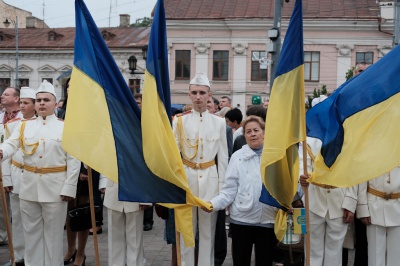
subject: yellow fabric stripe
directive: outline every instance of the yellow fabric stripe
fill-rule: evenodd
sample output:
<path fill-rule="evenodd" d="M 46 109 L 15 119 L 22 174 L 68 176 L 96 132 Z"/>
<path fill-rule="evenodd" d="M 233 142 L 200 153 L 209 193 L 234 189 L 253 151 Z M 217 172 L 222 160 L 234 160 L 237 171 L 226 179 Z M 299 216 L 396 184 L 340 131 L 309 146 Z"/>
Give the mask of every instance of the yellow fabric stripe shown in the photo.
<path fill-rule="evenodd" d="M 315 167 L 313 172 L 309 181 L 340 187 L 350 187 L 377 177 L 387 172 L 400 165 L 400 141 L 398 141 L 400 130 L 400 123 L 398 122 L 400 115 L 400 92 L 383 102 L 362 111 L 345 120 L 344 127 L 344 141 L 342 150 L 333 166 L 330 169 L 325 166 L 322 155 L 319 153 L 315 160 Z"/>
<path fill-rule="evenodd" d="M 70 88 L 68 98 L 68 106 L 65 119 L 62 143 L 63 149 L 70 154 L 109 178 L 114 182 L 118 182 L 118 171 L 117 160 L 114 137 L 111 125 L 110 116 L 103 89 L 94 81 L 85 74 L 74 66 L 70 83 Z"/>

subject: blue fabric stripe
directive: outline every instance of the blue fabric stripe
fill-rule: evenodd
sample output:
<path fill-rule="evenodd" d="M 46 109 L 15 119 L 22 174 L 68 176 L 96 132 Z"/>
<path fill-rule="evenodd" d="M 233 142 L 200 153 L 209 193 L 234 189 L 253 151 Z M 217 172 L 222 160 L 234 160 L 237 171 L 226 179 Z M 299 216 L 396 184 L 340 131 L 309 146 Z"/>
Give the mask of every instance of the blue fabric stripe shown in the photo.
<path fill-rule="evenodd" d="M 275 76 L 276 77 L 289 72 L 298 67 L 304 64 L 303 41 L 303 29 L 302 6 L 302 0 L 297 0 L 294 7 L 287 31 L 285 36 L 284 43 L 287 45 L 283 45 L 280 55 L 279 61 Z"/>
<path fill-rule="evenodd" d="M 344 139 L 344 133 L 343 124 L 347 118 L 365 109 L 380 103 L 400 92 L 400 64 L 396 63 L 400 61 L 400 47 L 396 46 L 391 52 L 357 76 L 352 78 L 341 86 L 327 99 L 309 110 L 306 115 L 307 131 L 308 136 L 320 139 L 322 143 L 321 153 L 324 158 L 326 166 L 331 167 L 335 162 L 337 157 L 341 152 Z"/>
<path fill-rule="evenodd" d="M 285 211 L 288 209 L 279 204 L 279 202 L 273 197 L 271 195 L 267 189 L 266 188 L 264 184 L 263 183 L 262 188 L 261 195 L 259 201 L 265 204 L 281 209 Z"/>
<path fill-rule="evenodd" d="M 140 120 L 140 110 L 135 101 L 120 71 L 106 45 L 86 6 L 82 0 L 76 0 L 76 25 L 75 54 L 74 65 L 89 76 L 91 79 L 95 80 L 104 91 L 109 111 L 115 142 L 117 154 L 105 154 L 99 156 L 117 156 L 119 185 L 119 199 L 124 201 L 141 202 L 186 203 L 186 192 L 182 189 L 154 175 L 147 167 L 144 161 L 142 143 L 142 136 Z"/>
<path fill-rule="evenodd" d="M 171 124 L 171 103 L 170 90 L 169 75 L 168 60 L 167 41 L 166 24 L 164 4 L 164 0 L 159 0 L 157 3 L 154 15 L 150 36 L 147 56 L 146 67 L 147 71 L 155 78 L 157 86 L 158 94 L 166 109 L 167 114 Z"/>

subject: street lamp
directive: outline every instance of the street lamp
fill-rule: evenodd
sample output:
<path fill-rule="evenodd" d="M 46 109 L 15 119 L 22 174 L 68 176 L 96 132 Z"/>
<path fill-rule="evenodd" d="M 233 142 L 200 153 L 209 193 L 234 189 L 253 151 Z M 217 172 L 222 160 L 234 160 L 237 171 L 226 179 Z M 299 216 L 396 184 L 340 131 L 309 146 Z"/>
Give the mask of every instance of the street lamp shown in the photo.
<path fill-rule="evenodd" d="M 131 70 L 130 74 L 145 74 L 141 72 L 136 72 L 137 66 L 137 58 L 133 55 L 131 56 L 130 56 L 128 60 L 127 60 L 129 64 L 129 70 Z"/>
<path fill-rule="evenodd" d="M 19 88 L 18 87 L 19 80 L 18 75 L 18 62 L 19 58 L 18 43 L 18 16 L 16 16 L 15 26 L 16 40 L 16 66 L 15 70 L 16 72 L 15 83 L 15 87 Z M 8 28 L 10 25 L 11 24 L 7 17 L 6 19 L 3 23 L 6 28 Z"/>

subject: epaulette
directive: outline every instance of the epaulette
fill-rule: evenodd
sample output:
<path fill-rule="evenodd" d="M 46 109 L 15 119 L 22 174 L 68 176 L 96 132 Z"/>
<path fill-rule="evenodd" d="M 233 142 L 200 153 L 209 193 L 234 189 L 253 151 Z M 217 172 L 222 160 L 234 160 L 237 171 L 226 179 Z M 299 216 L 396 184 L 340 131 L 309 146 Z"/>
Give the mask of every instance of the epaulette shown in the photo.
<path fill-rule="evenodd" d="M 177 117 L 183 116 L 191 113 L 192 112 L 190 109 L 189 111 L 182 113 L 176 114 Z"/>

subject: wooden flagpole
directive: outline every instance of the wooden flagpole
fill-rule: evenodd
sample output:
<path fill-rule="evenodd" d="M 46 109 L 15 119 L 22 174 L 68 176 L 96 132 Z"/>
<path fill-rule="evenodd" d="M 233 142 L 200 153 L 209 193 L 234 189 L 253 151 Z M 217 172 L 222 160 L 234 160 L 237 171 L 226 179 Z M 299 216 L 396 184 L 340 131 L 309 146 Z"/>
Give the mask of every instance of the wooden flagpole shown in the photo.
<path fill-rule="evenodd" d="M 94 205 L 93 191 L 92 174 L 92 170 L 88 165 L 87 168 L 88 174 L 89 196 L 90 206 L 92 229 L 93 233 L 93 237 L 95 256 L 96 266 L 100 266 L 99 252 L 98 247 L 97 230 L 95 214 Z"/>
<path fill-rule="evenodd" d="M 1 192 L 2 204 L 7 233 L 9 250 L 10 254 L 10 257 L 12 265 L 15 265 L 15 260 L 13 246 L 11 229 L 10 225 L 10 221 L 8 211 L 5 193 L 3 185 L 2 173 L 1 162 L 0 163 L 0 188 Z"/>
<path fill-rule="evenodd" d="M 177 260 L 177 265 L 180 266 L 181 266 L 181 256 L 180 239 L 180 232 L 178 232 L 175 228 L 175 232 L 176 238 L 176 244 Z M 175 227 L 176 229 L 176 219 L 174 219 L 175 225 Z M 174 210 L 174 216 L 176 215 L 176 213 Z M 177 217 L 175 217 L 173 217 L 175 218 Z"/>
<path fill-rule="evenodd" d="M 310 242 L 311 244 L 310 235 L 310 229 L 309 208 L 309 201 L 308 186 L 306 187 L 302 186 L 302 188 L 305 194 L 305 201 L 306 221 L 306 244 L 306 252 L 305 256 L 306 260 L 306 266 L 310 266 Z M 307 156 L 307 144 L 305 139 L 302 143 L 303 149 L 303 165 L 304 175 L 308 175 Z"/>

